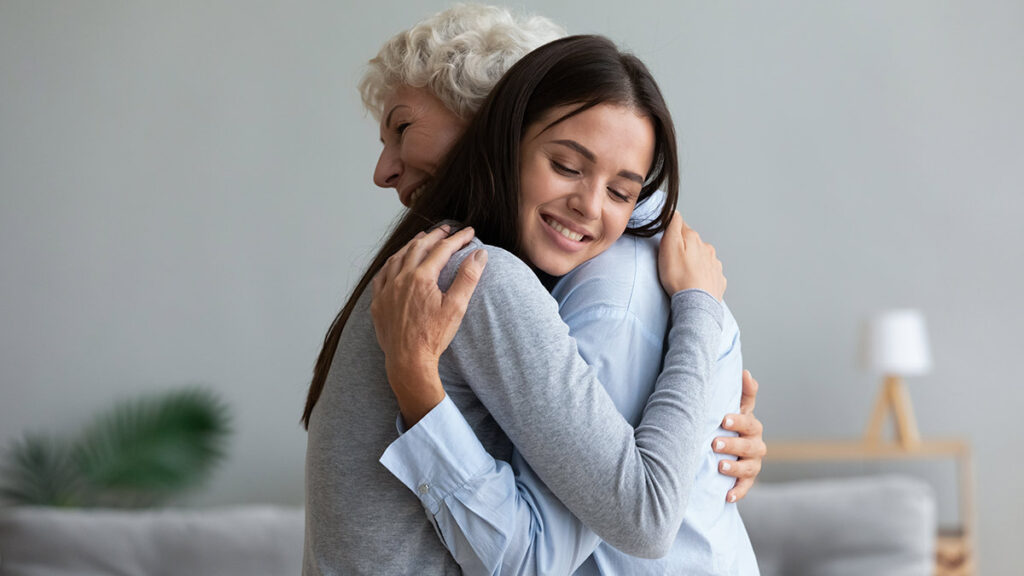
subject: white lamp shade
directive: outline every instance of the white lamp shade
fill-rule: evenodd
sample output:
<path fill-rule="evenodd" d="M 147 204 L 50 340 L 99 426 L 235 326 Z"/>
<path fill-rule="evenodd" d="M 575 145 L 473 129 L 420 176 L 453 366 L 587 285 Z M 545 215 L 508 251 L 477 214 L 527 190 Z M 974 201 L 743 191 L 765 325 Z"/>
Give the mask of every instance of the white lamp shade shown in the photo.
<path fill-rule="evenodd" d="M 868 322 L 865 333 L 864 349 L 865 355 L 864 360 L 867 368 L 874 372 L 886 375 L 901 376 L 912 376 L 927 373 L 931 367 L 931 357 L 925 319 L 918 310 L 905 309 L 886 311 L 875 316 Z"/>

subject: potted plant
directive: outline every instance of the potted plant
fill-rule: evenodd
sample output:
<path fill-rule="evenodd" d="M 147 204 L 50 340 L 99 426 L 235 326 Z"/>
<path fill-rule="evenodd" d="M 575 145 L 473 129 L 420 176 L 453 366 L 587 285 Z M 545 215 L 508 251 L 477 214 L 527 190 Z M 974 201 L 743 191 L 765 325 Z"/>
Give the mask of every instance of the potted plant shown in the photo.
<path fill-rule="evenodd" d="M 173 496 L 202 482 L 224 455 L 224 444 L 229 432 L 229 420 L 227 406 L 214 394 L 201 388 L 187 388 L 120 402 L 94 419 L 77 435 L 68 437 L 37 433 L 27 434 L 9 446 L 0 465 L 0 498 L 10 504 L 63 507 L 143 507 L 161 504 Z"/>

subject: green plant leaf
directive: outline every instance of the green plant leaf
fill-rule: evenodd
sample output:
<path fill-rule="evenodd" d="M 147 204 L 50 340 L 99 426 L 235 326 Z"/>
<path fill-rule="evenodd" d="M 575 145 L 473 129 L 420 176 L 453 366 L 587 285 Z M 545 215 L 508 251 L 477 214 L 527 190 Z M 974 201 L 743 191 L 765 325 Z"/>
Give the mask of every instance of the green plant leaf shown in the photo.
<path fill-rule="evenodd" d="M 110 410 L 100 415 L 72 442 L 40 435 L 27 435 L 19 442 L 12 444 L 0 466 L 0 497 L 13 503 L 59 506 L 90 506 L 135 507 L 158 504 L 173 494 L 194 486 L 206 478 L 215 464 L 223 458 L 225 441 L 229 431 L 228 409 L 214 394 L 199 388 L 187 388 L 140 399 L 120 402 Z"/>
<path fill-rule="evenodd" d="M 89 425 L 73 447 L 72 457 L 95 499 L 94 505 L 137 507 L 158 503 L 173 493 L 196 485 L 206 477 L 213 466 L 224 454 L 223 447 L 228 431 L 227 408 L 212 394 L 200 389 L 184 389 L 154 397 L 120 403 Z"/>
<path fill-rule="evenodd" d="M 28 434 L 10 444 L 0 466 L 0 498 L 12 504 L 48 506 L 76 506 L 82 502 L 82 486 L 79 476 L 76 472 L 70 454 L 70 447 L 61 439 L 40 434 Z"/>

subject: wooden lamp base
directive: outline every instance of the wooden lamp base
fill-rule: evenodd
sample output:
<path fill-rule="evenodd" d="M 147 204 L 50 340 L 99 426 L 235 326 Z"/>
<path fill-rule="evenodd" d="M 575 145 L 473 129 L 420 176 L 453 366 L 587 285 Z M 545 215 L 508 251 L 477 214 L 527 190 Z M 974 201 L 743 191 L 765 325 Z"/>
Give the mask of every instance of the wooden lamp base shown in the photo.
<path fill-rule="evenodd" d="M 904 448 L 909 450 L 920 446 L 920 438 L 909 395 L 901 377 L 897 376 L 887 376 L 876 400 L 870 421 L 866 430 L 865 437 L 866 443 L 876 445 L 880 444 L 882 439 L 882 431 L 886 417 L 891 409 L 895 422 L 895 427 L 898 443 Z"/>

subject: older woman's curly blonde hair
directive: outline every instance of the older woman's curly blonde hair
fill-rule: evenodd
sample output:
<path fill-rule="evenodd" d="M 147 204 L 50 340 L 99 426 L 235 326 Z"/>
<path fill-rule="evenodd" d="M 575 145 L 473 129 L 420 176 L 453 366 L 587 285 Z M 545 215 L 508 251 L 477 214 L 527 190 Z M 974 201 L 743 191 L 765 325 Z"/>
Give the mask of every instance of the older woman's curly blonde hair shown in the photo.
<path fill-rule="evenodd" d="M 392 37 L 371 61 L 359 85 L 364 106 L 379 121 L 386 99 L 402 85 L 428 89 L 441 100 L 444 105 L 462 118 L 467 119 L 474 115 L 492 88 L 508 69 L 525 54 L 542 45 L 566 35 L 565 31 L 549 19 L 539 16 L 519 16 L 502 7 L 474 4 L 461 4 L 439 13 Z"/>

